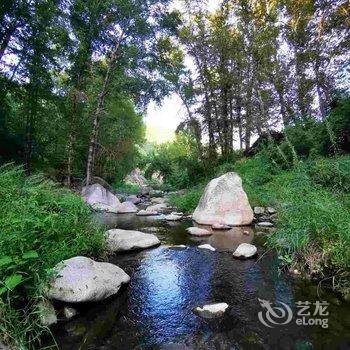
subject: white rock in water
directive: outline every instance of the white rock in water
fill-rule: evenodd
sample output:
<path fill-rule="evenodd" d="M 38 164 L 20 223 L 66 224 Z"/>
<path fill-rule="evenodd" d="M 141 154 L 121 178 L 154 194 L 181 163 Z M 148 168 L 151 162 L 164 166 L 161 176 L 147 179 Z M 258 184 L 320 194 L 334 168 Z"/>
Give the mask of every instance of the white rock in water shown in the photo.
<path fill-rule="evenodd" d="M 178 221 L 182 219 L 182 216 L 170 214 L 171 215 L 166 215 L 164 218 L 165 220 L 170 221 Z"/>
<path fill-rule="evenodd" d="M 202 307 L 196 307 L 194 310 L 198 315 L 204 318 L 209 319 L 215 318 L 223 316 L 225 312 L 228 307 L 228 305 L 229 304 L 221 302 L 223 303 L 216 303 L 205 305 Z"/>
<path fill-rule="evenodd" d="M 116 196 L 112 193 L 99 184 L 96 183 L 92 185 L 82 187 L 82 195 L 85 202 L 92 206 L 93 210 L 106 211 L 115 213 L 117 212 L 117 208 L 120 202 Z"/>
<path fill-rule="evenodd" d="M 106 241 L 108 249 L 113 252 L 127 251 L 134 250 L 143 249 L 159 245 L 160 243 L 159 239 L 154 235 L 149 233 L 145 233 L 138 231 L 118 229 L 111 229 L 106 232 Z"/>
<path fill-rule="evenodd" d="M 209 244 L 202 244 L 204 245 L 199 245 L 198 248 L 203 249 L 211 250 L 212 251 L 216 251 L 216 249 Z"/>
<path fill-rule="evenodd" d="M 194 236 L 209 236 L 213 234 L 209 231 L 208 230 L 197 227 L 190 227 L 185 230 L 190 234 Z"/>
<path fill-rule="evenodd" d="M 178 250 L 182 250 L 187 249 L 187 246 L 185 245 L 175 245 L 167 247 L 170 249 Z"/>
<path fill-rule="evenodd" d="M 156 211 L 149 211 L 145 210 L 141 210 L 135 215 L 140 216 L 153 216 L 158 215 L 160 214 Z"/>
<path fill-rule="evenodd" d="M 247 196 L 243 189 L 241 179 L 235 172 L 230 172 L 212 180 L 208 184 L 193 215 L 193 220 L 200 224 L 211 225 L 218 223 L 234 226 L 249 225 L 253 220 L 253 211 L 249 204 Z"/>
<path fill-rule="evenodd" d="M 64 306 L 63 312 L 64 316 L 66 319 L 70 319 L 77 315 L 78 314 L 77 310 L 74 309 L 74 308 L 66 306 L 65 308 Z"/>
<path fill-rule="evenodd" d="M 103 262 L 96 262 L 87 257 L 77 256 L 59 263 L 55 268 L 57 275 L 51 283 L 48 293 L 48 298 L 70 303 L 91 302 L 103 300 L 117 293 L 123 284 L 129 282 L 130 278 L 122 269 L 115 265 Z"/>
<path fill-rule="evenodd" d="M 253 257 L 257 254 L 257 250 L 256 246 L 253 245 L 248 243 L 241 243 L 237 248 L 233 254 L 234 257 L 239 258 L 249 258 Z"/>
<path fill-rule="evenodd" d="M 263 221 L 265 222 L 261 222 L 257 223 L 258 226 L 263 227 L 273 227 L 274 225 L 270 222 Z"/>
<path fill-rule="evenodd" d="M 132 202 L 127 201 L 122 203 L 117 207 L 118 214 L 119 213 L 135 213 L 139 210 L 138 209 Z"/>

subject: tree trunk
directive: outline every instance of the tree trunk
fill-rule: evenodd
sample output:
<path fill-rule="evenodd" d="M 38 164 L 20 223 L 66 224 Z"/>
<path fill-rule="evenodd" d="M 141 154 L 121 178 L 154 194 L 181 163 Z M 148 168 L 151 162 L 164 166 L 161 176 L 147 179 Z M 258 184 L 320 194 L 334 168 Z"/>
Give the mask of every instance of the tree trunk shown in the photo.
<path fill-rule="evenodd" d="M 113 66 L 117 57 L 118 50 L 122 39 L 122 34 L 120 40 L 116 43 L 115 47 L 112 52 L 108 65 L 102 88 L 102 89 L 99 95 L 97 107 L 93 115 L 93 127 L 90 139 L 90 143 L 88 153 L 86 172 L 86 185 L 90 185 L 91 180 L 93 175 L 93 170 L 94 160 L 99 129 L 100 119 L 104 110 L 106 96 Z"/>
<path fill-rule="evenodd" d="M 25 173 L 29 176 L 31 173 L 31 161 L 32 157 L 33 139 L 33 122 L 34 122 L 37 110 L 37 93 L 32 91 L 32 87 L 29 87 L 30 90 L 28 94 L 29 105 L 30 107 L 26 119 L 25 141 L 24 164 Z"/>
<path fill-rule="evenodd" d="M 68 187 L 72 187 L 71 186 L 72 168 L 74 156 L 74 146 L 76 138 L 75 131 L 75 125 L 77 109 L 77 91 L 74 91 L 72 98 L 72 114 L 71 125 L 67 146 L 67 183 Z"/>

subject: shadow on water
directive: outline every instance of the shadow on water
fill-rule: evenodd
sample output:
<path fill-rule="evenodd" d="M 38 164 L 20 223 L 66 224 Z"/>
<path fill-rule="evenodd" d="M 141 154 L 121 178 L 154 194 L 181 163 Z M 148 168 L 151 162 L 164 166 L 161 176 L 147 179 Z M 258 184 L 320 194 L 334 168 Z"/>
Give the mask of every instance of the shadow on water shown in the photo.
<path fill-rule="evenodd" d="M 265 254 L 262 259 L 241 261 L 233 260 L 231 251 L 242 242 L 252 242 L 258 246 L 259 257 L 265 252 L 251 228 L 235 228 L 228 231 L 214 232 L 212 236 L 204 238 L 193 238 L 186 233 L 185 229 L 193 225 L 192 221 L 167 223 L 160 217 L 141 217 L 125 214 L 123 215 L 101 215 L 96 218 L 111 228 L 138 229 L 154 233 L 160 238 L 162 245 L 158 248 L 124 254 L 115 255 L 109 260 L 125 270 L 131 277 L 131 281 L 117 296 L 102 303 L 85 305 L 80 306 L 80 316 L 69 322 L 58 324 L 54 331 L 60 349 L 194 349 L 350 349 L 350 304 L 344 304 L 331 293 L 324 293 L 321 299 L 330 302 L 328 319 L 329 327 L 313 326 L 301 326 L 296 324 L 297 301 L 309 301 L 313 303 L 318 300 L 316 287 L 307 282 L 293 279 L 279 272 L 277 258 L 273 253 Z M 293 319 L 287 324 L 270 328 L 259 322 L 258 313 L 263 310 L 259 303 L 258 298 L 276 303 L 283 302 L 290 306 L 293 312 Z M 192 308 L 211 302 L 225 302 L 230 305 L 223 318 L 209 321 L 201 319 L 192 312 Z M 217 248 L 216 252 L 198 249 L 196 245 L 208 243 Z M 189 248 L 182 250 L 172 250 L 167 246 L 185 244 Z"/>

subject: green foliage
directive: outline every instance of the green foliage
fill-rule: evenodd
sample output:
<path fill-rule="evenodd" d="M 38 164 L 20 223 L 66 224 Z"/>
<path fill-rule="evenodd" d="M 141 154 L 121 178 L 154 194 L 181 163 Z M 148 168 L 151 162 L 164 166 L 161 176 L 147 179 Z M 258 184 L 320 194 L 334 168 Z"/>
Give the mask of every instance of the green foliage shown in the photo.
<path fill-rule="evenodd" d="M 135 194 L 139 194 L 141 191 L 141 187 L 135 184 L 127 183 L 123 182 L 119 182 L 112 185 L 113 189 L 116 193 Z"/>
<path fill-rule="evenodd" d="M 268 200 L 262 192 L 262 187 L 271 180 L 272 174 L 277 174 L 280 170 L 269 161 L 265 156 L 260 154 L 252 158 L 244 158 L 238 161 L 234 165 L 234 170 L 241 176 L 243 183 L 244 188 L 248 195 L 250 202 L 251 206 L 263 206 L 268 204 Z"/>
<path fill-rule="evenodd" d="M 11 165 L 7 165 L 0 168 L 0 196 L 1 200 L 0 215 L 0 284 L 0 301 L 10 312 L 0 319 L 0 330 L 7 341 L 16 345 L 23 344 L 34 335 L 26 331 L 34 324 L 38 324 L 38 315 L 35 311 L 34 301 L 40 297 L 53 268 L 59 261 L 78 255 L 96 256 L 104 250 L 103 230 L 91 222 L 91 212 L 80 197 L 70 191 L 58 187 L 54 184 L 40 176 L 25 177 L 22 170 Z M 12 333 L 11 327 L 15 327 L 15 322 L 21 331 L 16 335 Z M 36 347 L 33 342 L 29 347 Z M 21 308 L 27 304 L 25 311 Z M 22 327 L 18 326 L 23 323 Z"/>
<path fill-rule="evenodd" d="M 185 213 L 190 213 L 194 211 L 203 193 L 204 189 L 204 185 L 202 185 L 195 188 L 194 188 L 185 192 L 185 194 L 178 196 L 180 195 L 172 195 L 170 198 L 170 204 L 175 207 L 180 211 L 187 212 Z"/>
<path fill-rule="evenodd" d="M 145 128 L 143 123 L 142 116 L 135 111 L 135 107 L 131 100 L 124 96 L 117 95 L 109 99 L 106 114 L 102 120 L 100 141 L 101 146 L 98 150 L 96 158 L 95 173 L 109 182 L 119 181 L 123 180 L 128 173 L 134 168 L 138 160 L 139 153 L 138 146 L 144 142 Z"/>
<path fill-rule="evenodd" d="M 154 147 L 147 153 L 141 161 L 141 166 L 146 169 L 146 177 L 150 178 L 154 172 L 163 176 L 165 184 L 174 189 L 186 188 L 197 183 L 204 178 L 205 169 L 203 163 L 199 161 L 196 144 L 191 134 L 182 132 L 176 135 L 176 139 L 172 142 L 165 143 Z"/>
<path fill-rule="evenodd" d="M 228 163 L 217 169 L 218 175 L 227 170 L 235 170 L 241 177 L 251 205 L 256 206 L 272 206 L 276 208 L 278 213 L 277 231 L 268 237 L 268 244 L 278 250 L 280 259 L 284 265 L 299 264 L 301 270 L 316 272 L 323 277 L 338 271 L 347 271 L 350 267 L 350 252 L 348 248 L 350 244 L 350 198 L 349 193 L 350 159 L 349 155 L 335 158 L 321 158 L 298 163 L 293 169 L 283 170 L 266 157 L 266 152 L 264 151 L 252 158 L 244 158 L 233 164 Z M 203 192 L 204 184 L 199 187 L 188 191 L 182 196 L 171 196 L 171 203 L 181 211 L 190 212 L 195 209 Z M 346 288 L 342 278 L 339 288 Z"/>
<path fill-rule="evenodd" d="M 244 186 L 252 206 L 261 205 L 270 205 L 276 207 L 278 214 L 277 232 L 269 236 L 269 243 L 280 251 L 282 257 L 287 255 L 292 257 L 294 262 L 299 261 L 304 268 L 309 270 L 318 269 L 329 269 L 333 271 L 340 268 L 348 269 L 350 265 L 350 256 L 348 247 L 350 243 L 350 214 L 349 207 L 346 201 L 347 196 L 339 195 L 349 190 L 349 167 L 350 157 L 324 158 L 313 161 L 299 163 L 297 167 L 291 170 L 281 170 L 270 163 L 259 154 L 255 158 L 239 160 L 235 165 L 236 170 L 242 177 Z M 314 264 L 310 261 L 312 256 L 316 256 Z"/>
<path fill-rule="evenodd" d="M 342 156 L 344 157 L 330 158 L 321 158 L 314 161 L 308 163 L 307 171 L 311 178 L 316 184 L 334 191 L 342 193 L 346 193 L 350 192 L 350 156 Z"/>

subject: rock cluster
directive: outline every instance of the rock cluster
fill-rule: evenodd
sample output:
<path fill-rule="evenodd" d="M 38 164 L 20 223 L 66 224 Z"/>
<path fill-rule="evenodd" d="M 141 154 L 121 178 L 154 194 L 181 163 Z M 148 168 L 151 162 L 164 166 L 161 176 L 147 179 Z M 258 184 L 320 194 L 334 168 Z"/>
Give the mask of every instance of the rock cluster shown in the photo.
<path fill-rule="evenodd" d="M 273 227 L 277 219 L 277 213 L 275 209 L 271 207 L 254 207 L 254 221 L 258 227 L 267 228 Z"/>

